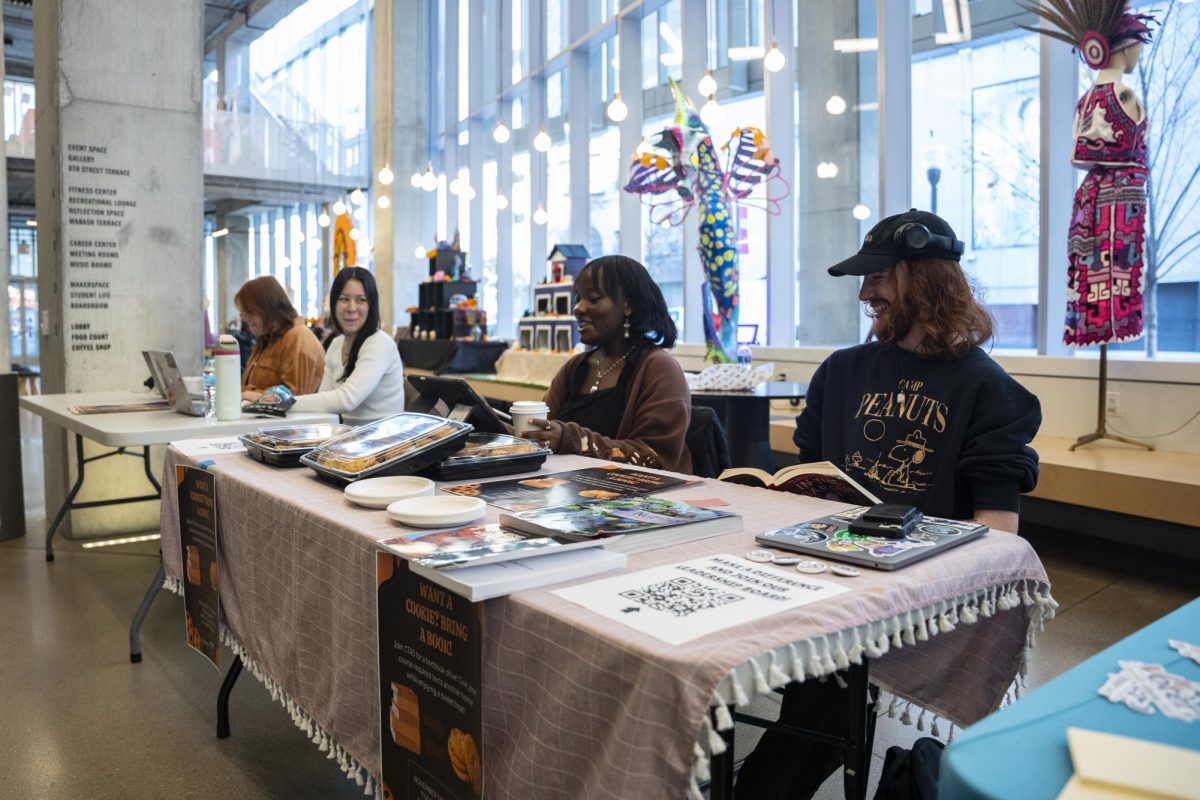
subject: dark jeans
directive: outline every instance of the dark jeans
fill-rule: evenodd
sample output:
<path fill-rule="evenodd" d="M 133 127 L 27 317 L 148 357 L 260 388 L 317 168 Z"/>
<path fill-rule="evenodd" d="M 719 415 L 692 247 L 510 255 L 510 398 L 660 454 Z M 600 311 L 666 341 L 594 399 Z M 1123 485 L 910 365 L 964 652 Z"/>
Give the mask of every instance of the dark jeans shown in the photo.
<path fill-rule="evenodd" d="M 747 757 L 738 775 L 735 790 L 735 800 L 806 800 L 814 795 L 827 778 L 844 763 L 842 747 L 766 730 L 752 753 Z M 846 737 L 848 692 L 831 676 L 822 681 L 813 680 L 788 684 L 784 690 L 779 722 L 840 737 Z"/>

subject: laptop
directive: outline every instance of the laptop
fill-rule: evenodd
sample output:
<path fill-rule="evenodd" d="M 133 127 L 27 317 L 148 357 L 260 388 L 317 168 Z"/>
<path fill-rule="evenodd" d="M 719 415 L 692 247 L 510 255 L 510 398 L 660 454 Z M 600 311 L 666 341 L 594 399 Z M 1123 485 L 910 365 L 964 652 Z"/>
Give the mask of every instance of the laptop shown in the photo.
<path fill-rule="evenodd" d="M 979 537 L 990 529 L 985 524 L 925 516 L 911 533 L 900 539 L 865 536 L 849 532 L 849 524 L 868 510 L 867 505 L 836 514 L 811 520 L 781 529 L 758 534 L 755 541 L 761 545 L 802 553 L 808 556 L 853 564 L 886 571 L 896 570 L 925 559 Z"/>
<path fill-rule="evenodd" d="M 151 372 L 156 372 L 156 386 L 160 375 L 166 398 L 175 411 L 191 416 L 205 417 L 207 409 L 207 403 L 202 393 L 199 397 L 190 393 L 183 377 L 178 368 L 173 354 L 168 351 L 148 351 L 150 355 L 148 362 L 155 362 Z"/>
<path fill-rule="evenodd" d="M 171 351 L 146 350 L 141 352 L 152 377 L 155 389 L 161 397 L 167 398 L 167 391 L 169 383 L 168 362 L 173 369 L 176 362 Z M 194 400 L 204 400 L 201 379 L 184 377 L 184 383 L 190 397 Z"/>

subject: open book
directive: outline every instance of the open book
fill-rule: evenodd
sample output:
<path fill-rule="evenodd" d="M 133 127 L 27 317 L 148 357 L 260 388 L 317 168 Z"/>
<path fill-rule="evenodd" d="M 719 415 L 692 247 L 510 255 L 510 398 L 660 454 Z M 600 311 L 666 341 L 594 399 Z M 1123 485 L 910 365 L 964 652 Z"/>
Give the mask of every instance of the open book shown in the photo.
<path fill-rule="evenodd" d="M 719 476 L 719 480 L 788 492 L 857 505 L 876 505 L 882 501 L 827 460 L 788 466 L 772 475 L 763 470 L 755 468 L 729 468 Z"/>

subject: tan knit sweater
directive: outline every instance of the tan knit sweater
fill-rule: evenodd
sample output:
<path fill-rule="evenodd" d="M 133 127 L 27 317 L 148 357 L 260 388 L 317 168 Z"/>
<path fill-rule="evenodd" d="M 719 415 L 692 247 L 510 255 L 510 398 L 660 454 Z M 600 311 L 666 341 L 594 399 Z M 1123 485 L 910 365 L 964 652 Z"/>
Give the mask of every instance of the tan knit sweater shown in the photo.
<path fill-rule="evenodd" d="M 273 336 L 265 346 L 256 343 L 242 374 L 242 391 L 261 391 L 278 384 L 286 385 L 295 395 L 309 394 L 317 391 L 320 386 L 324 368 L 325 352 L 315 335 L 297 318 L 292 328 L 277 336 Z"/>

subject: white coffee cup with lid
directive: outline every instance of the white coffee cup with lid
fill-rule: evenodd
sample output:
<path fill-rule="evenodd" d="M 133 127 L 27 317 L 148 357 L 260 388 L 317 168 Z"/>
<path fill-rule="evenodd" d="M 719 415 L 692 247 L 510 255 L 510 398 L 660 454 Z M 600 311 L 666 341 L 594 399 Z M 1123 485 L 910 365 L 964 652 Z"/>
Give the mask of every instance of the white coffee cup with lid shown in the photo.
<path fill-rule="evenodd" d="M 532 429 L 529 422 L 534 419 L 548 419 L 549 408 L 543 401 L 518 401 L 511 404 L 510 411 L 514 433 L 518 436 Z"/>

